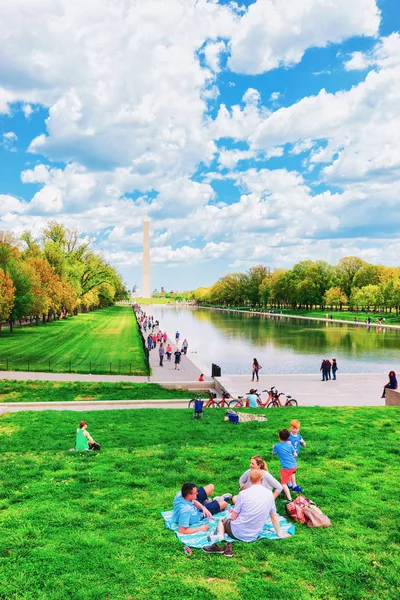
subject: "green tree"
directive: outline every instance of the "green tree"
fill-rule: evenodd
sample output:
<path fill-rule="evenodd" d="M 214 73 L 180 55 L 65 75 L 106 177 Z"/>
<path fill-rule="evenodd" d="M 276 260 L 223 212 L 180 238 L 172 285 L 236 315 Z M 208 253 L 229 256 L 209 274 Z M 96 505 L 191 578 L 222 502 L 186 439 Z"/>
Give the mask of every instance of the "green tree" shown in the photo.
<path fill-rule="evenodd" d="M 358 257 L 351 256 L 342 258 L 336 266 L 335 269 L 336 282 L 341 288 L 348 297 L 350 297 L 352 290 L 354 279 L 356 275 L 367 263 Z"/>

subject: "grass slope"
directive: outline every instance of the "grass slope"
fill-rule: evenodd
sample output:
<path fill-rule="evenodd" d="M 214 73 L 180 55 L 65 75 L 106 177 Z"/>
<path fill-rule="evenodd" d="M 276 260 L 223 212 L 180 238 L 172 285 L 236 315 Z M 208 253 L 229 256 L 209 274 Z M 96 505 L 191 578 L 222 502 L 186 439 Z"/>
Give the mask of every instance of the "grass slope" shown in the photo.
<path fill-rule="evenodd" d="M 374 600 L 397 600 L 400 578 L 398 554 L 400 509 L 397 497 L 399 453 L 399 410 L 395 408 L 301 408 L 268 411 L 268 423 L 247 423 L 236 426 L 223 422 L 221 412 L 208 411 L 204 419 L 193 421 L 190 411 L 153 410 L 80 413 L 61 412 L 5 414 L 0 418 L 0 458 L 3 477 L 0 490 L 0 597 L 20 600 L 85 600 L 104 599 L 177 600 L 191 598 L 229 600 L 270 598 Z M 260 452 L 267 458 L 272 474 L 279 475 L 279 464 L 270 454 L 278 430 L 296 415 L 302 422 L 301 431 L 308 444 L 299 457 L 298 481 L 331 519 L 334 526 L 325 530 L 296 525 L 296 535 L 289 540 L 234 544 L 235 557 L 208 556 L 196 549 L 190 559 L 184 555 L 181 543 L 164 527 L 159 511 L 170 507 L 175 492 L 183 481 L 215 482 L 217 493 L 237 490 L 239 476 L 247 467 L 250 456 Z M 75 426 L 82 417 L 89 421 L 89 430 L 104 446 L 100 453 L 81 454 L 65 452 L 73 443 Z M 283 513 L 283 505 L 278 499 L 278 511 Z"/>
<path fill-rule="evenodd" d="M 142 345 L 132 308 L 128 306 L 115 306 L 39 326 L 15 328 L 11 335 L 7 330 L 0 333 L 0 368 L 4 370 L 40 371 L 94 373 L 113 373 L 139 375 L 147 374 Z"/>
<path fill-rule="evenodd" d="M 91 400 L 95 401 L 104 400 L 141 400 L 192 398 L 197 394 L 187 390 L 179 390 L 167 389 L 157 384 L 149 383 L 138 384 L 124 383 L 109 383 L 65 382 L 0 380 L 0 403 L 5 402 L 57 402 Z"/>

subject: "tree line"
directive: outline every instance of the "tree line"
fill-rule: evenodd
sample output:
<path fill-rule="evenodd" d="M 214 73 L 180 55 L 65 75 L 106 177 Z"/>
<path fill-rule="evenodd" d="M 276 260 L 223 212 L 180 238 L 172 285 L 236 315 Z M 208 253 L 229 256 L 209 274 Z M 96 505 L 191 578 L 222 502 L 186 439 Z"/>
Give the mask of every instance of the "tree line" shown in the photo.
<path fill-rule="evenodd" d="M 68 228 L 55 221 L 50 221 L 43 230 L 39 239 L 35 239 L 30 231 L 25 231 L 19 240 L 12 232 L 0 232 L 0 323 L 8 322 L 11 331 L 15 322 L 29 321 L 31 325 L 40 321 L 45 323 L 55 318 L 64 318 L 68 315 L 76 314 L 79 310 L 86 311 L 110 305 L 126 296 L 126 291 L 119 273 L 104 260 L 102 256 L 91 248 L 91 240 L 85 242 L 77 230 Z"/>
<path fill-rule="evenodd" d="M 245 273 L 231 273 L 224 276 L 211 286 L 198 288 L 192 292 L 192 297 L 198 304 L 220 306 L 243 307 L 265 307 L 270 306 L 276 308 L 306 309 L 310 310 L 314 308 L 342 310 L 344 306 L 357 310 L 361 309 L 395 311 L 399 314 L 400 304 L 400 267 L 389 267 L 371 264 L 357 257 L 351 256 L 340 259 L 337 265 L 333 266 L 322 260 L 313 261 L 309 260 L 301 261 L 288 270 L 280 269 L 273 270 L 263 265 L 254 266 Z"/>

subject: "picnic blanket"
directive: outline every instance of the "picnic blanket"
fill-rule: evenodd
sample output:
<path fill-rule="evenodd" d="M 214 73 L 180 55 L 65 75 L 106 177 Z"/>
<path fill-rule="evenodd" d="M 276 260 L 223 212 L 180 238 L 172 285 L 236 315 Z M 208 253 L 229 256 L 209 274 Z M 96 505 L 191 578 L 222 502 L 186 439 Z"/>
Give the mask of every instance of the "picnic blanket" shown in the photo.
<path fill-rule="evenodd" d="M 226 411 L 226 415 L 225 420 L 229 419 L 229 415 L 235 415 L 239 418 L 239 423 L 241 422 L 258 421 L 267 421 L 267 417 L 265 415 L 248 413 L 238 413 L 230 409 Z"/>
<path fill-rule="evenodd" d="M 210 544 L 206 537 L 215 530 L 219 521 L 223 518 L 229 517 L 229 510 L 227 507 L 225 510 L 212 517 L 212 519 L 206 519 L 202 520 L 202 524 L 211 524 L 208 532 L 199 532 L 192 534 L 185 534 L 183 535 L 178 533 L 178 525 L 172 521 L 173 511 L 160 512 L 163 518 L 167 529 L 171 529 L 177 536 L 181 542 L 190 547 L 199 548 Z M 273 540 L 280 539 L 276 534 L 270 519 L 268 519 L 258 539 L 263 539 L 265 538 Z M 294 535 L 295 531 L 294 525 L 290 523 L 283 517 L 278 515 L 279 524 L 282 530 L 291 534 Z M 225 540 L 233 542 L 239 541 L 226 536 Z"/>

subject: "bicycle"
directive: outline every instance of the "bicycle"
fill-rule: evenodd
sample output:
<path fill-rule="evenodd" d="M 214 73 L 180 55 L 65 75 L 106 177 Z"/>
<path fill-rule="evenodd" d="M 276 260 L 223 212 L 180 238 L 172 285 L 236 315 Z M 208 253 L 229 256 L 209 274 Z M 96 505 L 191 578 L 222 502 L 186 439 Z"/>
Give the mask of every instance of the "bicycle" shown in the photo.
<path fill-rule="evenodd" d="M 241 408 L 242 408 L 246 405 L 242 402 L 243 396 L 239 396 L 235 399 L 233 399 L 229 402 L 228 406 L 230 409 Z"/>
<path fill-rule="evenodd" d="M 274 395 L 273 399 L 267 404 L 267 408 L 283 407 L 290 406 L 298 406 L 298 404 L 297 400 L 288 395 L 281 393 L 276 392 Z M 283 405 L 279 397 L 283 395 L 286 396 L 286 400 L 284 404 Z"/>
<path fill-rule="evenodd" d="M 223 393 L 222 391 L 222 396 L 221 400 L 217 402 L 217 406 L 218 408 L 222 408 L 229 407 L 230 402 L 229 404 L 227 401 L 231 396 L 229 393 L 224 391 Z"/>
<path fill-rule="evenodd" d="M 203 408 L 218 408 L 218 403 L 215 399 L 217 395 L 211 392 L 210 391 L 208 401 L 204 401 L 204 398 L 201 397 L 201 395 L 197 395 L 196 398 L 191 399 L 188 404 L 188 408 L 193 409 L 194 409 L 195 405 L 195 402 L 200 400 L 204 402 L 204 404 Z"/>

